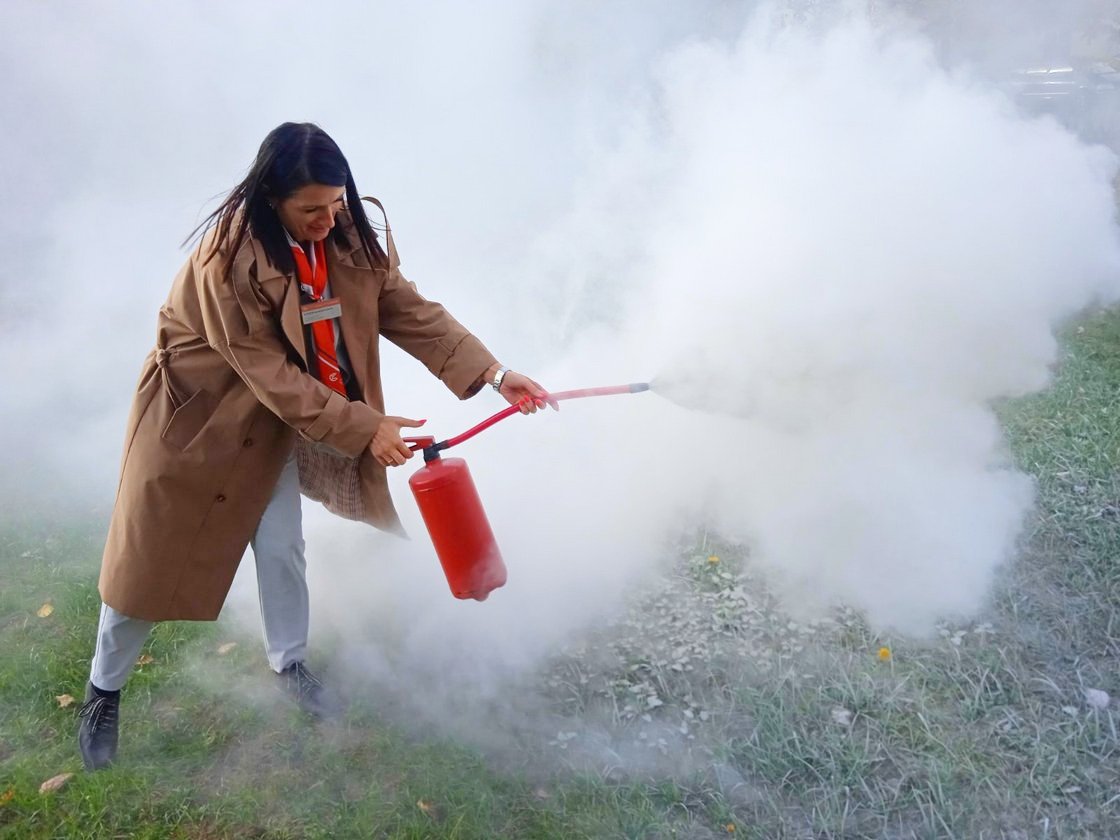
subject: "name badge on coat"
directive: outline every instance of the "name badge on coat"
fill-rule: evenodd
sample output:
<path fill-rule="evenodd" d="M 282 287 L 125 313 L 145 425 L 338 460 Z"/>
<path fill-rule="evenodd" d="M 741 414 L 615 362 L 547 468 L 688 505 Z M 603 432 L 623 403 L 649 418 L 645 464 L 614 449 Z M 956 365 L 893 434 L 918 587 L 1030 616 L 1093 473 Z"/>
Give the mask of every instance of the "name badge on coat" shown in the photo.
<path fill-rule="evenodd" d="M 330 298 L 301 306 L 302 324 L 307 325 L 325 320 L 339 318 L 342 311 L 342 306 L 339 298 Z"/>

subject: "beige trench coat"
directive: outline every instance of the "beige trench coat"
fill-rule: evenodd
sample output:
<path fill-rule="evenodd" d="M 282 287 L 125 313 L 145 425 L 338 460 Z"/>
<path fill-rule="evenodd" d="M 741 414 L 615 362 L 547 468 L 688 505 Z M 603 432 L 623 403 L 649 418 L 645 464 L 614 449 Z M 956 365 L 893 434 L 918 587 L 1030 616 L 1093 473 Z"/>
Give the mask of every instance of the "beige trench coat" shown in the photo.
<path fill-rule="evenodd" d="M 248 236 L 235 259 L 230 280 L 222 279 L 222 254 L 203 265 L 214 232 L 207 236 L 176 277 L 158 319 L 156 347 L 145 360 L 128 421 L 120 482 L 102 563 L 99 587 L 103 601 L 127 616 L 154 621 L 176 619 L 213 620 L 218 616 L 237 568 L 297 437 L 342 467 L 360 492 L 357 512 L 349 514 L 382 529 L 399 531 L 400 525 L 387 488 L 385 471 L 367 450 L 384 410 L 380 378 L 378 335 L 382 335 L 421 361 L 461 399 L 481 388 L 483 373 L 496 361 L 489 351 L 439 304 L 425 299 L 401 274 L 392 239 L 388 235 L 389 269 L 370 267 L 346 213 L 337 217 L 355 247 L 341 249 L 329 238 L 326 249 L 331 290 L 342 302 L 341 329 L 362 401 L 348 401 L 309 375 L 297 281 L 270 265 L 259 242 Z"/>

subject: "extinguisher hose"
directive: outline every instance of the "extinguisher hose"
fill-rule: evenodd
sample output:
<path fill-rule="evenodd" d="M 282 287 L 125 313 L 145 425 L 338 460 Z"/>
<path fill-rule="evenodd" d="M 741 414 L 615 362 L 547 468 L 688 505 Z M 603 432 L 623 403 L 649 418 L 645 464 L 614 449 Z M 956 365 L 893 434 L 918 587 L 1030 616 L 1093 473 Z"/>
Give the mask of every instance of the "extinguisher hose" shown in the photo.
<path fill-rule="evenodd" d="M 406 442 L 412 443 L 410 450 L 414 451 L 424 449 L 425 462 L 439 457 L 439 452 L 457 445 L 471 438 L 502 420 L 520 412 L 520 404 L 514 404 L 495 414 L 459 435 L 437 443 L 431 438 L 404 438 Z M 632 383 L 628 385 L 596 387 L 549 393 L 545 401 L 551 404 L 560 401 L 582 398 L 637 393 L 649 390 L 649 383 Z"/>

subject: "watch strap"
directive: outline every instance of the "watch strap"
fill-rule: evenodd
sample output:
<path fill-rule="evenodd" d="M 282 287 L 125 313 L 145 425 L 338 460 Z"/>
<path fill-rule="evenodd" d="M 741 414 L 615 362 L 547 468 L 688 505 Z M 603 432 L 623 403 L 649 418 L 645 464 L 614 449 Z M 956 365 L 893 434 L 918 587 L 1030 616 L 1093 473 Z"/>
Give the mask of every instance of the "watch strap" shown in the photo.
<path fill-rule="evenodd" d="M 503 366 L 498 369 L 491 384 L 495 391 L 500 393 L 502 383 L 509 370 L 508 368 Z"/>

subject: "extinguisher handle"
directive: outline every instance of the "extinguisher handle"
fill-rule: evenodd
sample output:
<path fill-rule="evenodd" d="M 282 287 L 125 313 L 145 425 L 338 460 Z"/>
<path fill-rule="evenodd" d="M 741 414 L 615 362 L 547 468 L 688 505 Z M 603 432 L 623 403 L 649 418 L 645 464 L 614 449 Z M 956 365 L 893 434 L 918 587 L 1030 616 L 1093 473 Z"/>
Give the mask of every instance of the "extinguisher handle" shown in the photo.
<path fill-rule="evenodd" d="M 412 444 L 408 447 L 410 451 L 418 451 L 434 444 L 436 439 L 432 436 L 419 436 L 417 437 L 403 437 L 402 440 L 407 444 Z"/>

